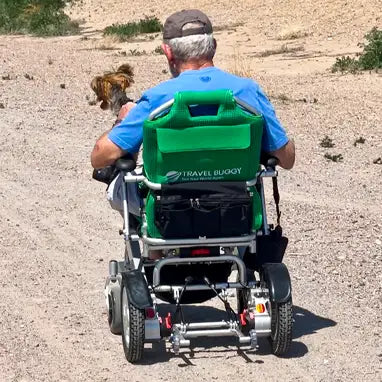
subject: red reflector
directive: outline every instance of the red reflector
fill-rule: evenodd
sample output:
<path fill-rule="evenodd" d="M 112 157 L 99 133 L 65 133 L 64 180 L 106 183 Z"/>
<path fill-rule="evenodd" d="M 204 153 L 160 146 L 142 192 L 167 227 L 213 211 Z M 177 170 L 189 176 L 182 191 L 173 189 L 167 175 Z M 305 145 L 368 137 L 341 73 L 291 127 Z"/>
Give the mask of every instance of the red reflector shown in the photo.
<path fill-rule="evenodd" d="M 147 319 L 153 319 L 155 316 L 155 312 L 154 308 L 150 307 L 149 308 L 145 308 L 145 315 Z"/>
<path fill-rule="evenodd" d="M 191 252 L 191 256 L 201 256 L 208 255 L 210 254 L 210 250 L 206 248 L 202 248 L 200 249 L 193 249 Z"/>

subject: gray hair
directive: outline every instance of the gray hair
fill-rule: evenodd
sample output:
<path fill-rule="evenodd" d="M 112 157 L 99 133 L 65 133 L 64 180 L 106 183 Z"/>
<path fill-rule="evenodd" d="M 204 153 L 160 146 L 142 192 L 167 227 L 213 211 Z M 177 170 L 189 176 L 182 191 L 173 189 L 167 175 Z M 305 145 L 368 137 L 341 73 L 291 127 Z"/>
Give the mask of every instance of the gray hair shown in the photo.
<path fill-rule="evenodd" d="M 216 48 L 214 38 L 212 34 L 204 34 L 200 35 L 193 35 L 171 39 L 164 42 L 169 45 L 172 51 L 175 58 L 176 59 L 182 62 L 186 62 L 193 59 L 203 59 L 212 60 L 215 54 Z"/>

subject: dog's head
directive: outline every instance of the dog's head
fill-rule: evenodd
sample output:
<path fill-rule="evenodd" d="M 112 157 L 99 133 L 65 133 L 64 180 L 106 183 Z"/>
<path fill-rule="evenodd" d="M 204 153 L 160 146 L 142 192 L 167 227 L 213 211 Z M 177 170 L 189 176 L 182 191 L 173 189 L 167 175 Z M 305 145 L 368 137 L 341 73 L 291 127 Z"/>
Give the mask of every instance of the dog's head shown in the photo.
<path fill-rule="evenodd" d="M 102 110 L 112 109 L 113 113 L 118 114 L 119 110 L 123 104 L 132 100 L 127 97 L 125 91 L 128 88 L 134 83 L 134 75 L 132 67 L 128 64 L 125 64 L 120 66 L 116 72 L 110 72 L 106 73 L 102 76 L 97 76 L 93 78 L 90 85 L 97 97 L 97 101 L 101 102 L 100 106 Z"/>

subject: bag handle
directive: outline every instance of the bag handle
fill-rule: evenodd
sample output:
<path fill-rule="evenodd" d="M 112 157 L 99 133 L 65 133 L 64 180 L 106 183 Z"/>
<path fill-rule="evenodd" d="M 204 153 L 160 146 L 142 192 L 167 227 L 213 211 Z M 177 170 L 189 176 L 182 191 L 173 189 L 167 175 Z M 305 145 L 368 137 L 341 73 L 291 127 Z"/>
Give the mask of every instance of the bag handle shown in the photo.
<path fill-rule="evenodd" d="M 174 97 L 174 103 L 171 108 L 171 118 L 174 122 L 192 126 L 194 124 L 206 119 L 207 116 L 210 121 L 218 121 L 226 117 L 233 117 L 234 114 L 237 118 L 236 109 L 236 102 L 233 95 L 233 92 L 229 90 L 217 90 L 215 91 L 189 91 L 177 92 Z M 218 105 L 218 111 L 216 115 L 202 116 L 191 117 L 189 107 L 193 105 Z"/>

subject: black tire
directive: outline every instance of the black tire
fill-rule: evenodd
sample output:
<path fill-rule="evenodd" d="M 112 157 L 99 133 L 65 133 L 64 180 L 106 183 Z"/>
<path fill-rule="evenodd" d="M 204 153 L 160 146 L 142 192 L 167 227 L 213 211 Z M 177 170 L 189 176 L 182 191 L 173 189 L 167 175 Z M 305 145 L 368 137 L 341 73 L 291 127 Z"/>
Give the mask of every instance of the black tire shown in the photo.
<path fill-rule="evenodd" d="M 144 323 L 145 319 L 144 310 L 136 308 L 133 304 L 131 304 L 128 298 L 128 294 L 124 285 L 123 284 L 121 294 L 122 339 L 123 346 L 126 359 L 132 364 L 141 360 L 143 354 L 145 334 L 145 327 Z"/>
<path fill-rule="evenodd" d="M 109 327 L 111 332 L 116 335 L 120 335 L 122 331 L 121 314 L 121 307 L 120 303 L 121 303 L 120 293 L 116 288 L 112 288 L 108 294 L 108 319 Z"/>
<path fill-rule="evenodd" d="M 284 356 L 288 351 L 290 347 L 292 340 L 293 313 L 292 308 L 292 300 L 291 298 L 284 303 L 271 303 L 271 334 L 270 341 L 273 354 L 277 356 Z"/>

